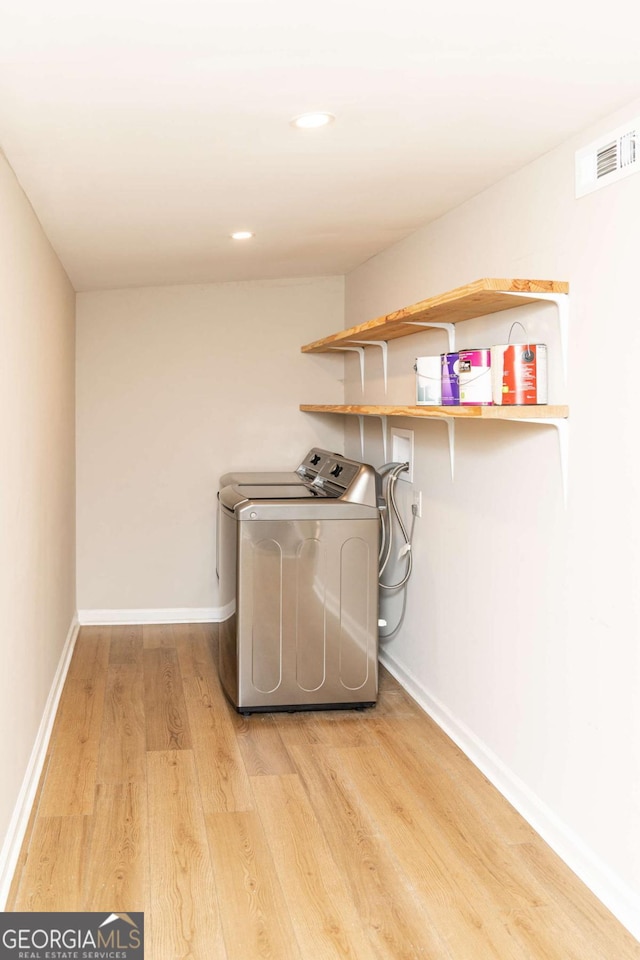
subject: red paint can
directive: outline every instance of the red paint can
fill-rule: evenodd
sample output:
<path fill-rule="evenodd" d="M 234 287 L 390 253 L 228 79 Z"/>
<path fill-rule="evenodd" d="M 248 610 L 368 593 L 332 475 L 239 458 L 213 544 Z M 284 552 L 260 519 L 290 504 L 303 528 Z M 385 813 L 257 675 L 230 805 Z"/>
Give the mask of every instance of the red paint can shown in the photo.
<path fill-rule="evenodd" d="M 547 348 L 545 344 L 518 343 L 496 345 L 491 348 L 492 390 L 494 405 L 540 405 L 548 403 Z"/>

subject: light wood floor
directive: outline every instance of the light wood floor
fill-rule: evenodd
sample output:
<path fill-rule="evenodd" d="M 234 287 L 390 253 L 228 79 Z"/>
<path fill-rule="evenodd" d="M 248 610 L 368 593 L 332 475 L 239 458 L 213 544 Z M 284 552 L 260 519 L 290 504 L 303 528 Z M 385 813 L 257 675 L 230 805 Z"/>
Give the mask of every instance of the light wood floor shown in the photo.
<path fill-rule="evenodd" d="M 372 711 L 237 716 L 224 699 L 215 669 L 215 628 L 208 625 L 82 628 L 64 690 L 39 793 L 7 910 L 144 911 L 148 960 L 423 960 L 640 960 L 640 947 L 387 674 L 382 676 L 380 704 Z"/>

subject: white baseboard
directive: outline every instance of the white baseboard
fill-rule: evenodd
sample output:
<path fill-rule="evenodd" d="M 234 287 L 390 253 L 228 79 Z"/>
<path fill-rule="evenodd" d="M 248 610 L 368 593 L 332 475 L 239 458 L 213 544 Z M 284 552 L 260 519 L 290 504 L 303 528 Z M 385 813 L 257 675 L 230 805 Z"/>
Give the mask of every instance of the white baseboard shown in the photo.
<path fill-rule="evenodd" d="M 468 728 L 451 714 L 448 709 L 428 692 L 411 672 L 385 650 L 380 651 L 380 661 L 406 690 L 528 822 L 542 838 L 626 928 L 636 939 L 640 940 L 640 896 L 620 879 L 577 835 Z"/>
<path fill-rule="evenodd" d="M 171 623 L 222 622 L 233 612 L 233 604 L 229 604 L 224 607 L 208 608 L 177 608 L 125 609 L 119 610 L 107 609 L 78 610 L 78 617 L 80 625 L 129 625 Z"/>
<path fill-rule="evenodd" d="M 45 759 L 56 713 L 79 629 L 78 618 L 74 616 L 69 629 L 50 690 L 28 765 L 0 855 L 0 911 L 4 910 L 30 817 Z"/>

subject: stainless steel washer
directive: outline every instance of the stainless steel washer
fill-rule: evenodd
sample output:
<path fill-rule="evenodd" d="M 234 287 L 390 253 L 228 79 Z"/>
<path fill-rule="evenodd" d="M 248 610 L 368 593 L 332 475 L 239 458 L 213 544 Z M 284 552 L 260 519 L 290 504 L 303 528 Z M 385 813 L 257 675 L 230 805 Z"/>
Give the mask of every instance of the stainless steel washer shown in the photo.
<path fill-rule="evenodd" d="M 230 472 L 223 475 L 219 482 L 219 490 L 229 485 L 240 483 L 241 484 L 274 485 L 297 483 L 301 481 L 312 483 L 326 462 L 337 455 L 323 449 L 314 447 L 310 449 L 295 471 L 278 472 L 268 471 Z M 216 542 L 216 573 L 219 582 L 220 553 L 221 549 L 220 540 L 220 533 L 222 526 L 220 515 L 220 507 L 218 507 Z M 229 596 L 225 602 L 229 602 Z"/>
<path fill-rule="evenodd" d="M 221 626 L 219 666 L 221 681 L 229 699 L 239 712 L 360 707 L 376 703 L 378 684 L 378 557 L 380 530 L 377 475 L 373 467 L 330 454 L 315 477 L 279 484 L 231 483 L 219 492 L 220 553 L 219 564 L 221 599 L 234 610 Z"/>
<path fill-rule="evenodd" d="M 338 456 L 328 451 L 313 447 L 307 454 L 295 471 L 279 472 L 267 471 L 233 472 L 225 474 L 220 478 L 219 487 L 221 489 L 229 485 L 237 483 L 248 484 L 286 484 L 303 480 L 312 481 L 317 475 L 328 460 Z"/>

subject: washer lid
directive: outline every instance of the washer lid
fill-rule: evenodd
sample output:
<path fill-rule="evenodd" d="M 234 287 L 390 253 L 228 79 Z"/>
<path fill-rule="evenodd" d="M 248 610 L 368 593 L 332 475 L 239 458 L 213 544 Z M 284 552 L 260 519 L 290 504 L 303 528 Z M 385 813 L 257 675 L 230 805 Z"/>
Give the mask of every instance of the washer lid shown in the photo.
<path fill-rule="evenodd" d="M 278 472 L 260 471 L 250 471 L 246 472 L 230 472 L 223 475 L 219 478 L 218 488 L 221 489 L 232 484 L 283 484 L 296 483 L 300 482 L 300 475 L 295 471 Z"/>
<path fill-rule="evenodd" d="M 224 487 L 219 493 L 220 502 L 229 509 L 233 509 L 250 501 L 274 501 L 285 502 L 294 500 L 303 501 L 318 499 L 325 499 L 321 493 L 302 483 L 274 484 L 245 484 L 237 483 Z"/>
<path fill-rule="evenodd" d="M 302 483 L 293 483 L 289 484 L 235 484 L 234 489 L 246 499 L 255 500 L 286 500 L 315 498 L 323 495 L 316 490 Z"/>

